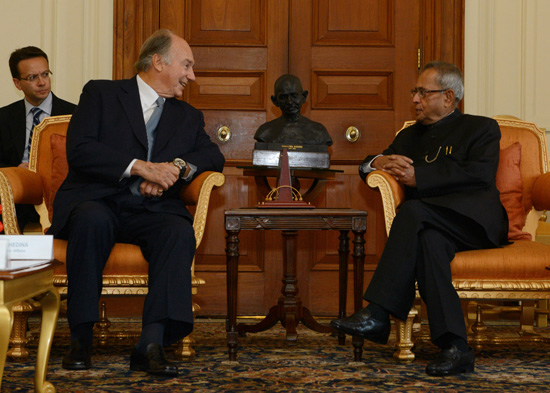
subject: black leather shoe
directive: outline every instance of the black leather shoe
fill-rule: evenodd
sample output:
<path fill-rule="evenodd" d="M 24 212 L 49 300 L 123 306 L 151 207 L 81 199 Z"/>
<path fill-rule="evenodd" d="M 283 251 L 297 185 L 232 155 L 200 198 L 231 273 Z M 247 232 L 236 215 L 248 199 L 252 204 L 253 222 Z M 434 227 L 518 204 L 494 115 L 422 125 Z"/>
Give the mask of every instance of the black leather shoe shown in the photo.
<path fill-rule="evenodd" d="M 437 358 L 429 363 L 426 368 L 426 374 L 433 376 L 444 376 L 462 373 L 474 372 L 474 351 L 470 348 L 468 352 L 461 352 L 453 344 L 451 347 L 441 351 Z"/>
<path fill-rule="evenodd" d="M 90 355 L 91 349 L 90 345 L 86 344 L 83 340 L 78 339 L 71 342 L 70 347 L 68 353 L 64 357 L 62 361 L 62 368 L 69 370 L 85 370 L 91 368 L 91 359 Z"/>
<path fill-rule="evenodd" d="M 391 324 L 389 320 L 385 322 L 380 321 L 372 317 L 370 312 L 367 308 L 362 308 L 350 316 L 344 318 L 332 320 L 330 324 L 332 327 L 340 331 L 353 336 L 357 336 L 380 344 L 387 344 L 391 328 Z"/>
<path fill-rule="evenodd" d="M 130 369 L 133 371 L 144 371 L 153 374 L 168 376 L 178 376 L 178 371 L 177 367 L 166 359 L 164 348 L 159 344 L 152 343 L 147 346 L 147 349 L 145 355 L 140 352 L 136 349 L 132 352 L 130 360 Z"/>

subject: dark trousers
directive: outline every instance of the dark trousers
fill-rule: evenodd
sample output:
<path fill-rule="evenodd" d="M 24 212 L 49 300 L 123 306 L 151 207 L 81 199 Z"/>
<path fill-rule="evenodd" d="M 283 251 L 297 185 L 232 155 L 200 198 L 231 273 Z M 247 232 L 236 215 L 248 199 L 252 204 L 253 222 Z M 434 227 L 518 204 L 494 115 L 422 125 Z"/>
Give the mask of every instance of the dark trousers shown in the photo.
<path fill-rule="evenodd" d="M 20 229 L 22 233 L 28 223 L 34 222 L 39 223 L 40 221 L 40 217 L 36 210 L 34 205 L 26 204 L 16 204 L 15 206 L 17 219 Z"/>
<path fill-rule="evenodd" d="M 417 282 L 420 295 L 426 304 L 432 341 L 434 342 L 445 333 L 452 333 L 466 339 L 466 329 L 460 300 L 452 284 L 451 268 L 450 263 L 458 251 L 493 247 L 481 226 L 474 221 L 449 209 L 431 205 L 419 200 L 408 200 L 401 206 L 395 218 L 385 247 L 373 277 L 364 295 L 364 299 L 382 306 L 394 316 L 402 320 L 406 319 L 415 299 L 415 282 Z"/>
<path fill-rule="evenodd" d="M 149 284 L 143 311 L 143 325 L 160 321 L 167 321 L 164 344 L 169 345 L 191 333 L 193 320 L 190 270 L 195 251 L 196 242 L 192 225 L 186 218 L 171 214 L 152 212 L 147 209 L 148 200 L 134 196 L 129 192 L 124 192 L 112 197 L 83 203 L 72 211 L 68 226 L 63 232 L 68 234 L 67 261 L 68 287 L 67 317 L 71 328 L 79 324 L 99 321 L 99 300 L 102 288 L 102 273 L 112 248 L 116 242 L 130 243 L 138 245 L 149 264 L 148 269 Z"/>

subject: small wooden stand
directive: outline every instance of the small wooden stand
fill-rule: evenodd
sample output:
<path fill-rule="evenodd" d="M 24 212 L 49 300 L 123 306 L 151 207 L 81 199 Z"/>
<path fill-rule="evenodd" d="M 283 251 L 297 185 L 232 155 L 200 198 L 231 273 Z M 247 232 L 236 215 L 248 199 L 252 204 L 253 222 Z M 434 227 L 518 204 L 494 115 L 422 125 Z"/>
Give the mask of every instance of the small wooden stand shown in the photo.
<path fill-rule="evenodd" d="M 268 194 L 264 202 L 259 202 L 257 208 L 312 208 L 316 207 L 305 201 L 304 201 L 300 193 L 296 189 L 292 187 L 288 157 L 288 153 L 286 148 L 284 148 L 281 153 L 279 164 L 279 186 Z M 279 195 L 277 197 L 273 197 L 274 193 Z"/>

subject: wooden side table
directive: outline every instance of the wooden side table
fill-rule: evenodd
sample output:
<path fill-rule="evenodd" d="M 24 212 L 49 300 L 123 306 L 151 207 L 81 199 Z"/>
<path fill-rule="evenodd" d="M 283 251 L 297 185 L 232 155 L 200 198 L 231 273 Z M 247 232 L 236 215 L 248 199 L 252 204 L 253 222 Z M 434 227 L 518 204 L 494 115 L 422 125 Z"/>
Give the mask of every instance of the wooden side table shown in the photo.
<path fill-rule="evenodd" d="M 54 333 L 56 327 L 59 310 L 60 296 L 53 284 L 54 270 L 62 262 L 54 261 L 39 266 L 15 271 L 0 271 L 0 386 L 3 374 L 13 321 L 13 315 L 12 306 L 16 303 L 44 294 L 40 300 L 42 312 L 42 318 L 40 336 L 35 371 L 34 383 L 36 392 L 56 392 L 55 387 L 50 383 L 46 381 L 46 371 Z"/>
<path fill-rule="evenodd" d="M 296 276 L 297 252 L 297 234 L 299 230 L 340 230 L 339 257 L 339 318 L 345 317 L 349 248 L 349 231 L 353 231 L 354 292 L 354 305 L 356 310 L 361 307 L 363 291 L 364 251 L 367 212 L 353 209 L 327 209 L 323 208 L 309 209 L 269 209 L 243 208 L 225 211 L 227 279 L 227 288 L 228 314 L 226 324 L 229 360 L 235 361 L 237 357 L 238 335 L 247 332 L 260 332 L 270 328 L 280 321 L 286 330 L 286 340 L 291 341 L 297 340 L 296 325 L 301 322 L 307 327 L 318 332 L 329 333 L 333 332 L 332 328 L 318 323 L 307 308 L 302 306 L 301 299 L 297 296 L 298 288 Z M 238 263 L 239 256 L 238 247 L 238 236 L 241 230 L 281 230 L 283 238 L 283 278 L 282 295 L 277 304 L 272 307 L 266 317 L 256 325 L 236 324 L 237 313 Z M 363 339 L 353 337 L 355 360 L 361 360 Z M 339 343 L 343 345 L 345 341 L 345 334 L 338 333 Z"/>

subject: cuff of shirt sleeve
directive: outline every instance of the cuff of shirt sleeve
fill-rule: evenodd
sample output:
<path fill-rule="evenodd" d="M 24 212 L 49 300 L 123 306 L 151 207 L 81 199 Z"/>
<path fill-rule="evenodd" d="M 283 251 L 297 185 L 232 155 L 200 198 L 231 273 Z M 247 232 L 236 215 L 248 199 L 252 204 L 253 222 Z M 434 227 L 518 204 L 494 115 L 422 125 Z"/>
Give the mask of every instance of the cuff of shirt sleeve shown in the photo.
<path fill-rule="evenodd" d="M 133 159 L 126 169 L 123 173 L 119 180 L 120 181 L 126 178 L 130 178 L 131 176 L 131 170 L 137 159 Z"/>
<path fill-rule="evenodd" d="M 361 172 L 365 173 L 369 173 L 377 169 L 375 167 L 374 169 L 371 165 L 375 159 L 383 155 L 381 154 L 380 154 L 376 156 L 370 161 L 362 164 L 361 163 L 360 168 Z"/>
<path fill-rule="evenodd" d="M 187 181 L 192 179 L 193 175 L 197 172 L 197 167 L 194 165 L 188 162 L 187 161 L 187 165 L 188 165 L 190 169 L 188 175 L 182 178 L 182 179 Z"/>

